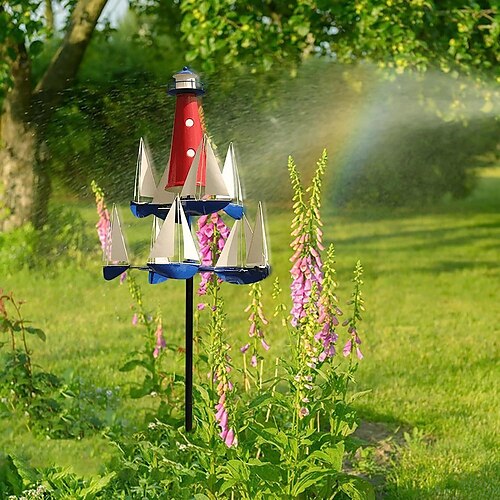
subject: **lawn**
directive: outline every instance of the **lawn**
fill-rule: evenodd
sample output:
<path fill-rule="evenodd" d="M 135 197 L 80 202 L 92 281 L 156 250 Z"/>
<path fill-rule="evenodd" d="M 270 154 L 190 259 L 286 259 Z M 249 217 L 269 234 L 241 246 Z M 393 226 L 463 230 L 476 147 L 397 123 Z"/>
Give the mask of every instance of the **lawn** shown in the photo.
<path fill-rule="evenodd" d="M 356 404 L 364 421 L 384 423 L 389 433 L 402 429 L 408 438 L 399 443 L 392 465 L 386 470 L 385 498 L 435 498 L 491 499 L 500 497 L 498 394 L 498 351 L 500 279 L 500 169 L 483 170 L 477 190 L 467 200 L 443 202 L 431 209 L 335 211 L 324 199 L 325 242 L 335 242 L 341 296 L 348 296 L 350 272 L 359 257 L 365 269 L 364 290 L 367 308 L 361 333 L 364 358 L 357 373 L 358 388 L 373 390 Z M 57 374 L 74 374 L 99 387 L 113 390 L 122 395 L 121 415 L 126 417 L 131 428 L 141 422 L 144 408 L 155 401 L 133 402 L 126 397 L 126 387 L 138 377 L 138 372 L 118 372 L 127 352 L 142 345 L 138 328 L 131 325 L 131 301 L 126 287 L 101 279 L 101 263 L 96 253 L 96 260 L 82 267 L 72 266 L 47 273 L 26 269 L 1 278 L 0 286 L 27 301 L 24 307 L 26 316 L 47 332 L 46 344 L 33 340 L 34 362 Z M 96 474 L 114 449 L 100 436 L 74 441 L 36 439 L 18 422 L 0 421 L 0 449 L 28 457 L 34 465 L 64 464 L 83 474 Z M 183 284 L 170 282 L 153 287 L 145 285 L 145 277 L 138 276 L 151 309 L 161 309 L 169 339 L 182 345 L 183 330 Z M 279 276 L 284 289 L 288 284 L 289 233 L 290 213 L 278 210 L 268 210 L 268 230 L 272 247 L 273 276 Z M 226 285 L 225 296 L 235 364 L 240 363 L 238 347 L 245 343 L 247 324 L 244 309 L 248 301 L 247 289 Z M 149 222 L 133 220 L 124 207 L 125 229 L 133 253 L 144 256 L 149 244 Z M 271 346 L 267 369 L 272 370 L 274 356 L 286 348 L 286 339 L 276 321 L 266 334 Z M 89 206 L 78 206 L 91 231 L 95 210 Z M 269 297 L 265 302 L 270 317 L 274 305 Z M 271 278 L 263 286 L 270 298 Z"/>

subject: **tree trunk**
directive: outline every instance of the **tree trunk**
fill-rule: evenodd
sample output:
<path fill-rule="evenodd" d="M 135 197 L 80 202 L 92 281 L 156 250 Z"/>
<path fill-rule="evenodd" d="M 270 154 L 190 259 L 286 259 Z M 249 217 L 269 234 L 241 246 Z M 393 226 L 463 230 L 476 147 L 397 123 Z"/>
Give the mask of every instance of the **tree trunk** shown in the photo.
<path fill-rule="evenodd" d="M 36 130 L 30 119 L 32 94 L 30 78 L 31 72 L 31 64 L 24 45 L 20 44 L 16 46 L 17 57 L 12 66 L 13 87 L 4 100 L 1 118 L 1 132 L 2 146 L 0 150 L 1 180 L 0 193 L 0 204 L 3 214 L 0 220 L 0 228 L 4 231 L 18 227 L 33 217 L 33 206 L 34 186 L 36 181 L 34 169 L 36 145 Z"/>
<path fill-rule="evenodd" d="M 12 65 L 13 84 L 4 101 L 0 124 L 0 229 L 4 231 L 21 226 L 31 220 L 36 228 L 42 227 L 46 221 L 51 187 L 49 167 L 46 154 L 42 154 L 45 146 L 44 142 L 45 130 L 56 108 L 63 100 L 63 92 L 73 83 L 98 20 L 107 0 L 78 0 L 71 15 L 69 26 L 63 41 L 42 78 L 33 92 L 31 85 L 31 63 L 24 44 L 16 46 L 18 57 Z"/>

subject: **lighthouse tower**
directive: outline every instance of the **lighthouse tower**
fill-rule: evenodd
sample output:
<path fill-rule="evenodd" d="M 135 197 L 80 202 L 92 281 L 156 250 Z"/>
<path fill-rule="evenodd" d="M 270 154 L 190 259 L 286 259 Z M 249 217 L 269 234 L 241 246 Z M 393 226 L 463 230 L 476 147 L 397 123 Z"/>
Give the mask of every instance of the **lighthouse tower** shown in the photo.
<path fill-rule="evenodd" d="M 170 156 L 170 166 L 167 185 L 163 189 L 173 188 L 183 186 L 197 150 L 202 140 L 204 131 L 201 119 L 201 97 L 205 92 L 197 74 L 185 67 L 173 76 L 173 81 L 169 88 L 168 93 L 176 97 L 176 104 Z M 205 186 L 205 159 L 202 155 L 197 177 L 197 185 Z"/>
<path fill-rule="evenodd" d="M 154 185 L 154 177 L 148 157 L 145 143 L 141 140 L 136 172 L 136 195 L 129 205 L 134 216 L 141 218 L 152 214 L 164 220 L 176 196 L 180 197 L 186 216 L 202 216 L 224 210 L 233 218 L 240 219 L 244 212 L 240 185 L 233 151 L 231 145 L 222 173 L 216 155 L 204 129 L 201 100 L 205 92 L 197 74 L 185 67 L 173 76 L 172 82 L 169 86 L 168 93 L 176 98 L 174 121 L 169 161 L 158 184 Z M 147 191 L 144 188 L 148 172 L 151 190 Z"/>

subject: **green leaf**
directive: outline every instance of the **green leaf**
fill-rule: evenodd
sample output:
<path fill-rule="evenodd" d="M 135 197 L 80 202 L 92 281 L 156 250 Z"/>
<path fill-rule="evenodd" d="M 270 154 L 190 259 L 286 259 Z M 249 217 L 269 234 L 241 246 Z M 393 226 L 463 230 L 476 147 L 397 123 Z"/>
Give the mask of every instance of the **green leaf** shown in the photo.
<path fill-rule="evenodd" d="M 24 481 L 26 485 L 28 485 L 36 483 L 39 477 L 37 470 L 30 466 L 25 462 L 17 457 L 12 456 L 12 461 L 15 466 L 17 471 Z"/>
<path fill-rule="evenodd" d="M 308 456 L 306 460 L 321 460 L 325 462 L 334 470 L 339 472 L 342 470 L 342 466 L 344 453 L 344 444 L 341 442 L 334 447 L 327 447 L 320 450 L 315 451 Z"/>
<path fill-rule="evenodd" d="M 7 331 L 12 329 L 13 327 L 12 323 L 10 321 L 3 317 L 0 317 L 0 331 Z"/>
<path fill-rule="evenodd" d="M 6 485 L 6 491 L 14 493 L 15 495 L 19 495 L 23 490 L 23 480 L 19 473 L 17 468 L 13 461 L 11 456 L 7 455 L 0 455 L 0 486 Z M 5 490 L 3 487 L 2 489 L 4 492 Z"/>
<path fill-rule="evenodd" d="M 273 396 L 269 394 L 263 394 L 252 400 L 252 401 L 248 406 L 249 409 L 257 408 L 261 406 L 271 399 L 273 399 Z"/>
<path fill-rule="evenodd" d="M 150 369 L 146 361 L 134 359 L 127 362 L 121 367 L 120 366 L 119 371 L 124 372 L 132 371 L 134 369 L 139 366 L 141 366 L 147 369 Z"/>
<path fill-rule="evenodd" d="M 40 40 L 35 40 L 30 44 L 30 48 L 29 48 L 31 56 L 35 57 L 41 53 L 43 49 L 44 45 L 42 41 Z"/>
<path fill-rule="evenodd" d="M 375 495 L 373 487 L 368 481 L 362 478 L 358 477 L 350 476 L 346 476 L 347 480 L 341 481 L 339 486 L 341 490 L 347 494 L 352 500 L 375 500 Z"/>
<path fill-rule="evenodd" d="M 95 498 L 95 495 L 103 490 L 115 476 L 117 472 L 112 472 L 105 475 L 96 480 L 92 480 L 90 486 L 81 490 L 80 495 L 84 498 Z"/>
<path fill-rule="evenodd" d="M 366 390 L 354 393 L 351 397 L 350 397 L 348 402 L 351 403 L 357 399 L 358 399 L 372 392 L 372 391 L 373 390 L 370 389 Z"/>
<path fill-rule="evenodd" d="M 251 472 L 256 474 L 260 478 L 265 481 L 275 483 L 281 481 L 283 473 L 282 469 L 271 463 L 267 462 L 261 462 L 257 459 L 249 460 L 250 470 Z M 254 463 L 259 462 L 261 463 Z"/>
<path fill-rule="evenodd" d="M 38 336 L 41 340 L 45 342 L 46 340 L 46 335 L 44 331 L 38 328 L 32 327 L 25 327 L 25 331 L 33 335 L 34 335 Z"/>
<path fill-rule="evenodd" d="M 335 472 L 325 468 L 321 467 L 312 467 L 307 470 L 301 474 L 298 481 L 296 482 L 292 490 L 292 495 L 297 496 L 305 491 L 314 484 L 318 485 L 318 482 L 324 479 L 328 476 L 336 476 Z"/>
<path fill-rule="evenodd" d="M 286 435 L 281 431 L 273 427 L 268 428 L 254 429 L 257 434 L 264 442 L 275 445 L 280 449 L 288 448 L 288 439 Z"/>

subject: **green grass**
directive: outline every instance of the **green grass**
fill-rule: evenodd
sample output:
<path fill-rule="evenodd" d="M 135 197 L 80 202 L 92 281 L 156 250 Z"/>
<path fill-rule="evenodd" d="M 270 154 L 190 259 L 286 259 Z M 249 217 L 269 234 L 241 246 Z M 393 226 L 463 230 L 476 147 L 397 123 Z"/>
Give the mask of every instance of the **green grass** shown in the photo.
<path fill-rule="evenodd" d="M 467 200 L 445 202 L 429 210 L 369 210 L 335 213 L 324 199 L 325 239 L 336 244 L 341 297 L 348 297 L 351 268 L 359 257 L 365 267 L 365 293 L 367 310 L 361 333 L 365 358 L 357 373 L 359 389 L 372 388 L 372 392 L 357 404 L 362 418 L 386 423 L 414 431 L 389 472 L 385 488 L 386 498 L 440 498 L 485 499 L 500 498 L 500 471 L 498 465 L 498 354 L 500 271 L 500 170 L 490 169 L 483 172 L 478 190 Z M 127 352 L 142 343 L 137 329 L 131 326 L 131 302 L 126 287 L 102 281 L 99 259 L 82 269 L 76 267 L 60 270 L 50 277 L 24 270 L 1 278 L 0 286 L 27 300 L 25 314 L 47 332 L 48 342 L 33 344 L 35 361 L 48 370 L 60 373 L 71 371 L 102 387 L 127 386 L 138 374 L 117 371 Z M 0 427 L 0 449 L 26 455 L 36 466 L 51 463 L 70 466 L 78 472 L 88 474 L 98 471 L 113 449 L 99 436 L 75 441 L 37 441 L 18 424 L 3 421 Z M 169 283 L 155 287 L 143 286 L 147 304 L 162 310 L 169 338 L 181 345 L 183 322 L 183 283 Z M 288 283 L 290 213 L 276 211 L 268 213 L 274 275 L 279 276 L 284 289 Z M 248 324 L 243 310 L 247 303 L 247 290 L 227 285 L 225 297 L 235 362 L 240 363 L 236 348 L 244 343 Z M 132 251 L 144 255 L 149 243 L 149 223 L 126 217 L 125 227 Z M 267 333 L 271 345 L 269 370 L 274 356 L 286 349 L 286 340 L 277 323 Z M 126 401 L 130 422 L 140 421 L 140 408 Z M 94 218 L 93 208 L 81 208 L 90 225 Z M 270 293 L 272 280 L 268 280 L 263 287 Z M 272 302 L 267 299 L 268 313 L 272 312 Z"/>

